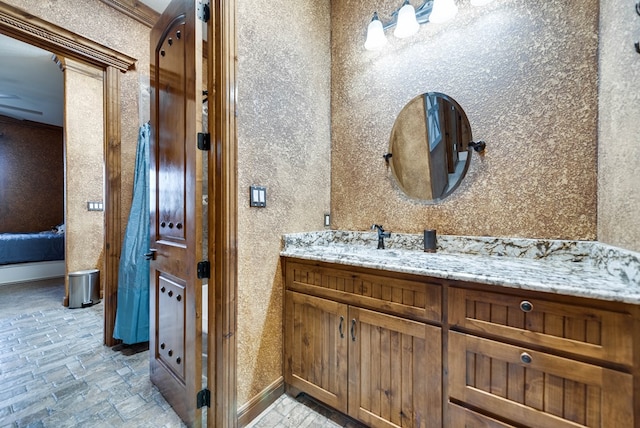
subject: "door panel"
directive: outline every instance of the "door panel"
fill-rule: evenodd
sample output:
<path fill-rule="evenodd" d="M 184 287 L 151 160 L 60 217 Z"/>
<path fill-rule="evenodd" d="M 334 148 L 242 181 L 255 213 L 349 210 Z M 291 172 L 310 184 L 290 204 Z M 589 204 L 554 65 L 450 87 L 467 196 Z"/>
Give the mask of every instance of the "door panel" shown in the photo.
<path fill-rule="evenodd" d="M 334 408 L 343 412 L 347 411 L 347 310 L 347 305 L 286 290 L 285 301 L 285 381 L 290 385 L 315 397 Z"/>
<path fill-rule="evenodd" d="M 440 328 L 409 320 L 354 307 L 349 307 L 350 328 L 349 333 L 349 414 L 373 427 L 410 427 L 419 428 L 442 426 L 442 373 L 441 369 L 442 333 Z"/>
<path fill-rule="evenodd" d="M 202 26 L 196 17 L 195 0 L 173 0 L 152 30 L 151 39 L 151 126 L 150 174 L 151 248 L 156 253 L 151 263 L 151 300 L 150 365 L 151 379 L 184 422 L 191 426 L 201 426 L 201 411 L 196 408 L 196 394 L 202 387 L 202 363 L 201 322 L 202 282 L 197 276 L 197 263 L 203 259 L 202 242 L 202 154 L 196 149 L 196 139 L 202 125 L 201 97 L 202 91 Z"/>

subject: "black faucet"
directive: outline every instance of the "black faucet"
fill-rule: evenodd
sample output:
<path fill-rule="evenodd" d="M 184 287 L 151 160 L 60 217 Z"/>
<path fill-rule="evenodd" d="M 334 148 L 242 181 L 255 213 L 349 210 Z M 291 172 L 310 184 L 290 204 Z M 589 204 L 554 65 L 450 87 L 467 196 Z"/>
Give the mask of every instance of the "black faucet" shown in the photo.
<path fill-rule="evenodd" d="M 377 229 L 378 235 L 378 244 L 377 249 L 383 249 L 385 248 L 384 243 L 384 237 L 388 238 L 392 235 L 391 234 L 390 232 L 385 232 L 382 226 L 383 225 L 378 225 L 376 224 L 372 225 L 371 230 Z"/>

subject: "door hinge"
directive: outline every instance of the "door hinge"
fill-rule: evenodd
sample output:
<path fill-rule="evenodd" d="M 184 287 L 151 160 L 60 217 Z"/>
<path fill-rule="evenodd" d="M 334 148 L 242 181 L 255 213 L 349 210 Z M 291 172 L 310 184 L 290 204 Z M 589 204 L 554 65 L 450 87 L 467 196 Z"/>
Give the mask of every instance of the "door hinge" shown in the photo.
<path fill-rule="evenodd" d="M 197 136 L 197 147 L 199 150 L 206 151 L 210 150 L 210 134 L 208 133 L 198 133 Z"/>
<path fill-rule="evenodd" d="M 210 278 L 210 262 L 208 261 L 202 261 L 197 264 L 197 273 L 198 279 Z"/>
<path fill-rule="evenodd" d="M 210 392 L 211 391 L 206 388 L 197 393 L 197 408 L 199 409 L 205 406 L 210 408 Z"/>
<path fill-rule="evenodd" d="M 198 19 L 202 20 L 205 23 L 209 21 L 210 17 L 210 9 L 209 4 L 201 2 L 198 2 L 198 6 L 197 13 Z"/>

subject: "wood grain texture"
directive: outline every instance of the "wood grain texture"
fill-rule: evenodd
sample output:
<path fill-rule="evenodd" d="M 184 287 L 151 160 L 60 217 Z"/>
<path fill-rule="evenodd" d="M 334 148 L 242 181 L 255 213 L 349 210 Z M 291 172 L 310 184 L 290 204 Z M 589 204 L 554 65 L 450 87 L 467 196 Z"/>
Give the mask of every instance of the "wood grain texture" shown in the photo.
<path fill-rule="evenodd" d="M 340 269 L 332 268 L 316 263 L 307 263 L 296 260 L 287 263 L 287 287 L 290 289 L 323 297 L 417 320 L 441 322 L 442 318 L 442 285 L 436 281 L 424 281 L 403 279 L 390 275 L 355 272 L 349 269 Z M 337 284 L 334 289 L 331 284 Z"/>
<path fill-rule="evenodd" d="M 156 252 L 150 263 L 150 379 L 187 426 L 199 427 L 202 423 L 202 410 L 196 407 L 196 397 L 202 386 L 202 281 L 198 276 L 196 266 L 202 259 L 203 212 L 202 207 L 202 182 L 203 178 L 202 155 L 194 143 L 202 127 L 202 112 L 199 104 L 202 91 L 202 26 L 196 15 L 195 3 L 173 0 L 152 30 L 150 40 L 151 72 L 150 209 L 150 248 Z"/>
<path fill-rule="evenodd" d="M 516 423 L 542 427 L 571 427 L 584 426 L 587 420 L 594 422 L 591 426 L 608 427 L 633 426 L 633 400 L 631 392 L 633 387 L 633 377 L 628 374 L 581 362 L 456 332 L 450 332 L 449 337 L 449 389 L 451 397 L 480 408 L 490 413 L 501 416 Z M 524 368 L 523 372 L 515 373 L 520 376 L 509 381 L 521 385 L 517 388 L 528 392 L 524 403 L 469 384 L 465 374 L 470 369 L 476 371 L 483 369 L 477 365 L 477 356 L 482 356 L 486 359 L 520 366 Z M 483 374 L 491 382 L 504 383 L 504 373 L 490 371 Z M 471 369 L 466 366 L 474 361 L 464 357 L 470 353 L 476 356 L 476 367 Z M 521 359 L 522 352 L 527 352 L 532 358 L 531 363 L 524 363 Z"/>
<path fill-rule="evenodd" d="M 285 333 L 284 340 L 285 382 L 294 387 L 306 392 L 330 406 L 343 412 L 347 412 L 347 352 L 348 334 L 341 334 L 340 322 L 344 323 L 342 331 L 346 333 L 345 321 L 348 315 L 346 305 L 331 301 L 286 290 L 285 301 Z"/>
<path fill-rule="evenodd" d="M 442 422 L 442 415 L 440 411 L 442 400 L 441 386 L 442 382 L 441 361 L 441 353 L 442 345 L 440 328 L 409 320 L 354 307 L 349 307 L 349 317 L 356 320 L 356 340 L 349 341 L 349 414 L 371 426 L 382 427 L 423 427 L 440 426 Z"/>
<path fill-rule="evenodd" d="M 593 307 L 566 304 L 538 298 L 534 299 L 504 294 L 484 292 L 449 287 L 449 320 L 452 325 L 482 334 L 494 335 L 517 341 L 532 341 L 538 345 L 566 352 L 631 366 L 633 362 L 632 331 L 625 327 L 632 323 L 632 318 L 629 313 L 598 309 Z M 534 306 L 530 312 L 521 311 L 520 304 L 525 300 Z"/>
<path fill-rule="evenodd" d="M 285 258 L 285 288 L 319 296 L 324 300 L 348 306 L 348 320 L 353 323 L 353 336 L 349 339 L 348 414 L 373 427 L 420 426 L 425 420 L 419 409 L 427 409 L 428 417 L 440 418 L 442 426 L 489 427 L 527 426 L 546 427 L 598 427 L 639 426 L 637 406 L 639 347 L 631 334 L 638 325 L 639 309 L 631 305 L 551 294 L 493 287 L 472 283 L 446 281 L 442 283 L 443 318 L 447 324 L 442 328 L 413 319 L 384 313 L 378 308 L 389 308 L 387 301 L 404 305 L 416 304 L 416 294 L 404 293 L 408 289 L 404 281 L 420 283 L 420 278 L 381 272 L 376 279 L 376 271 Z M 363 307 L 362 302 L 369 302 L 368 289 L 377 299 L 386 301 L 371 308 Z M 531 311 L 523 311 L 520 304 L 525 300 L 532 304 Z M 317 363 L 317 359 L 306 356 L 299 361 Z M 425 289 L 432 285 L 432 279 L 424 278 Z M 296 333 L 295 341 L 304 342 L 303 335 Z M 308 391 L 309 385 L 303 385 L 298 391 Z M 341 282 L 349 292 L 339 291 Z"/>
<path fill-rule="evenodd" d="M 121 205 L 121 143 L 120 76 L 120 71 L 113 67 L 108 67 L 105 73 L 105 180 L 105 208 L 104 263 L 102 276 L 104 301 L 104 345 L 112 346 L 120 342 L 113 338 L 117 306 L 118 277 L 120 256 L 122 248 L 121 232 L 122 228 Z"/>
<path fill-rule="evenodd" d="M 237 37 L 236 26 L 237 0 L 215 0 L 210 2 L 211 18 L 208 24 L 207 87 L 215 89 L 214 96 L 208 96 L 208 105 L 210 114 L 209 129 L 212 145 L 209 161 L 209 202 L 213 201 L 213 208 L 210 204 L 208 221 L 213 234 L 213 240 L 210 233 L 208 253 L 213 269 L 213 293 L 209 292 L 209 310 L 214 310 L 214 316 L 210 316 L 209 330 L 216 333 L 209 336 L 209 355 L 216 357 L 208 359 L 208 373 L 215 373 L 208 378 L 216 381 L 210 387 L 212 398 L 212 409 L 207 414 L 207 425 L 224 428 L 237 426 L 236 394 L 237 374 L 237 362 L 236 353 L 238 269 L 237 228 L 237 134 L 236 111 L 237 89 Z"/>

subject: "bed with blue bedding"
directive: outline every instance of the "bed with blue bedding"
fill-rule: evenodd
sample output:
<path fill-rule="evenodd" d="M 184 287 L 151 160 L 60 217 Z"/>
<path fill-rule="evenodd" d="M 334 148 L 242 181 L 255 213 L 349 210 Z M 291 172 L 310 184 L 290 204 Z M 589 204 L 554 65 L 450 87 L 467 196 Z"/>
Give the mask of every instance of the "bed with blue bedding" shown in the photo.
<path fill-rule="evenodd" d="M 30 233 L 4 233 L 0 234 L 0 265 L 34 262 L 64 260 L 65 249 L 64 240 L 64 234 L 53 231 Z"/>

